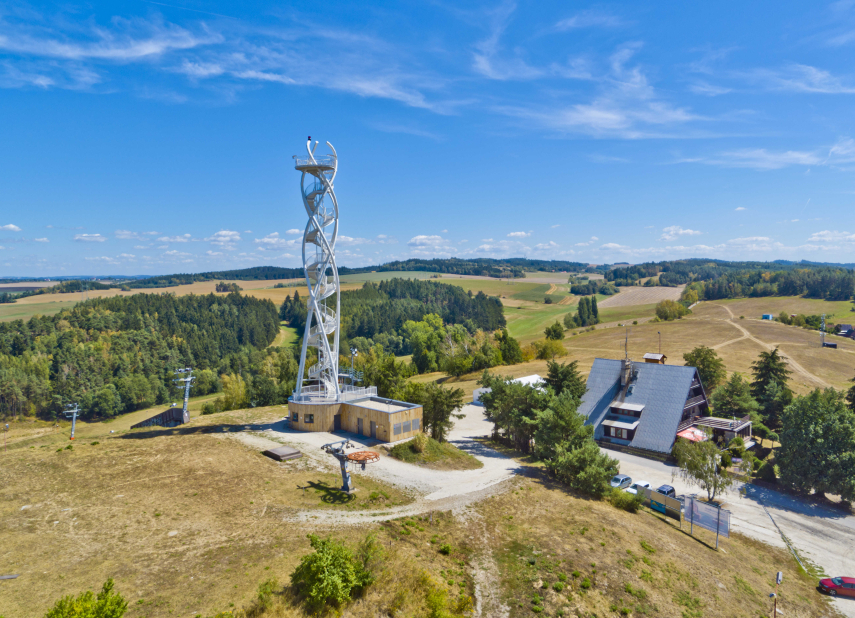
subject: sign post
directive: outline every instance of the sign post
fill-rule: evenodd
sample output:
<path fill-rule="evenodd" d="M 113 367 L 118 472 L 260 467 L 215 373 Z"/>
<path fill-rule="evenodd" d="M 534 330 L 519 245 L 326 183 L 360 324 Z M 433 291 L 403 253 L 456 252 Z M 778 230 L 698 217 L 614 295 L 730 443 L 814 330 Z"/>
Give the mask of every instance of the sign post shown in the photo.
<path fill-rule="evenodd" d="M 720 521 L 721 517 L 721 509 L 719 506 L 717 515 L 716 532 L 716 550 L 718 550 L 719 540 Z"/>
<path fill-rule="evenodd" d="M 776 589 L 774 597 L 774 609 L 773 618 L 777 618 L 777 612 L 778 586 L 782 583 L 783 577 L 783 573 L 778 571 L 776 578 Z"/>

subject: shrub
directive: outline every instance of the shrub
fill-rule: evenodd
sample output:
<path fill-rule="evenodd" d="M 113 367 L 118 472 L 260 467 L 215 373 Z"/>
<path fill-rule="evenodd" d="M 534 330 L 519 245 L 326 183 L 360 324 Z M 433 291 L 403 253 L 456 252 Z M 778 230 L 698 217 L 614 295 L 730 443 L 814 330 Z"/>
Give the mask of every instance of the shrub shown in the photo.
<path fill-rule="evenodd" d="M 278 587 L 278 583 L 276 579 L 269 579 L 258 586 L 256 597 L 249 608 L 244 611 L 247 618 L 255 618 L 259 616 L 263 616 L 272 606 L 272 597 Z"/>
<path fill-rule="evenodd" d="M 202 415 L 208 415 L 213 414 L 217 411 L 215 405 L 211 402 L 207 402 L 202 405 L 201 412 Z"/>
<path fill-rule="evenodd" d="M 87 591 L 76 598 L 70 595 L 61 599 L 45 614 L 45 618 L 77 618 L 81 617 L 92 618 L 122 618 L 127 608 L 128 604 L 120 594 L 113 592 L 114 583 L 112 579 L 108 579 L 103 585 L 102 589 L 96 597 L 91 591 Z"/>
<path fill-rule="evenodd" d="M 452 551 L 452 548 L 450 544 L 446 543 L 445 543 L 440 546 L 439 551 L 441 554 L 446 555 L 450 555 Z"/>
<path fill-rule="evenodd" d="M 723 451 L 720 456 L 721 464 L 722 468 L 729 468 L 732 464 L 732 459 L 730 453 L 726 451 Z"/>
<path fill-rule="evenodd" d="M 580 585 L 580 586 L 583 590 L 587 590 L 591 588 L 592 585 L 590 579 L 586 577 L 582 581 Z"/>
<path fill-rule="evenodd" d="M 774 463 L 767 461 L 762 464 L 757 471 L 757 476 L 761 479 L 765 481 L 775 483 L 777 479 L 774 468 Z"/>
<path fill-rule="evenodd" d="M 650 544 L 643 540 L 641 540 L 640 543 L 641 547 L 647 552 L 651 554 L 657 553 L 656 552 L 656 550 Z"/>
<path fill-rule="evenodd" d="M 557 582 L 553 583 L 552 588 L 553 590 L 560 593 L 564 588 L 564 584 L 560 582 Z"/>
<path fill-rule="evenodd" d="M 304 556 L 291 576 L 291 583 L 306 600 L 308 605 L 316 611 L 328 604 L 338 606 L 351 599 L 353 595 L 368 586 L 373 580 L 370 574 L 351 551 L 342 543 L 329 538 L 322 539 L 315 535 L 309 534 L 310 545 L 315 551 Z"/>
<path fill-rule="evenodd" d="M 772 431 L 770 431 L 767 435 L 768 439 L 774 442 L 779 442 L 780 440 L 779 436 L 776 432 Z"/>
<path fill-rule="evenodd" d="M 641 506 L 643 499 L 641 494 L 634 494 L 615 488 L 610 495 L 609 500 L 613 506 L 631 513 L 637 513 Z"/>
<path fill-rule="evenodd" d="M 412 449 L 417 453 L 423 453 L 428 443 L 428 436 L 423 433 L 419 433 L 413 438 L 412 443 Z"/>
<path fill-rule="evenodd" d="M 551 304 L 553 303 L 553 299 L 549 296 L 546 296 L 544 299 L 544 303 L 547 304 Z"/>
<path fill-rule="evenodd" d="M 565 356 L 568 352 L 560 341 L 552 339 L 544 339 L 536 341 L 531 344 L 533 347 L 535 352 L 536 358 L 543 360 L 548 360 L 557 357 Z"/>
<path fill-rule="evenodd" d="M 657 318 L 662 321 L 668 321 L 681 318 L 691 312 L 683 305 L 673 300 L 663 300 L 658 303 L 655 309 Z"/>

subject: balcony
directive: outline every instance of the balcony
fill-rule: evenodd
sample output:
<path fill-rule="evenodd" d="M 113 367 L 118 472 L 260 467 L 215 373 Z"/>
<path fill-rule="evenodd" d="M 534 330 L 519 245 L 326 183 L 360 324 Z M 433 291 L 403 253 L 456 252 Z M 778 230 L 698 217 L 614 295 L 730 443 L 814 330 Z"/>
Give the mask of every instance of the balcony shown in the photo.
<path fill-rule="evenodd" d="M 336 168 L 336 157 L 332 155 L 320 155 L 313 158 L 308 156 L 302 156 L 294 155 L 295 165 L 295 169 L 302 171 L 313 171 L 311 170 L 328 171 Z"/>
<path fill-rule="evenodd" d="M 706 398 L 702 395 L 697 395 L 699 396 L 692 397 L 687 400 L 684 406 L 684 410 L 694 407 L 702 403 L 706 403 Z"/>

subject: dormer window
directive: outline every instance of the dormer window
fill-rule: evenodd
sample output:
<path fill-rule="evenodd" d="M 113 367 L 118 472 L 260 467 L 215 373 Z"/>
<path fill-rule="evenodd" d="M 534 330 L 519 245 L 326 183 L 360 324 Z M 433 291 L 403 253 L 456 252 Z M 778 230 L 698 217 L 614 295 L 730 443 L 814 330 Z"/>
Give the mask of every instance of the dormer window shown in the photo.
<path fill-rule="evenodd" d="M 644 409 L 644 405 L 640 404 L 634 404 L 622 402 L 613 402 L 610 407 L 610 412 L 615 415 L 635 417 L 635 418 L 639 418 Z"/>

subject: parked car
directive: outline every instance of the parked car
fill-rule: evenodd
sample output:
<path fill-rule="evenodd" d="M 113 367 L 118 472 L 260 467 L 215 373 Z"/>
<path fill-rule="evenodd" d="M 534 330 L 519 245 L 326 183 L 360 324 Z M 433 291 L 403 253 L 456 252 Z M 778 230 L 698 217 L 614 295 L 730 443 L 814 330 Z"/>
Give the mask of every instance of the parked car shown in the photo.
<path fill-rule="evenodd" d="M 832 578 L 822 579 L 819 582 L 819 590 L 832 596 L 846 596 L 855 597 L 855 578 L 845 577 L 836 577 Z"/>
<path fill-rule="evenodd" d="M 632 494 L 638 494 L 641 490 L 650 488 L 651 486 L 650 482 L 640 480 L 634 483 L 625 490 L 626 491 Z"/>
<path fill-rule="evenodd" d="M 672 486 L 668 485 L 663 485 L 656 489 L 656 492 L 664 495 L 671 498 L 676 498 L 676 491 Z"/>
<path fill-rule="evenodd" d="M 610 483 L 611 487 L 621 489 L 629 487 L 632 483 L 632 479 L 628 475 L 618 474 L 611 479 Z"/>

